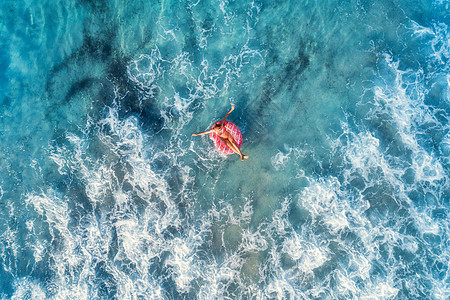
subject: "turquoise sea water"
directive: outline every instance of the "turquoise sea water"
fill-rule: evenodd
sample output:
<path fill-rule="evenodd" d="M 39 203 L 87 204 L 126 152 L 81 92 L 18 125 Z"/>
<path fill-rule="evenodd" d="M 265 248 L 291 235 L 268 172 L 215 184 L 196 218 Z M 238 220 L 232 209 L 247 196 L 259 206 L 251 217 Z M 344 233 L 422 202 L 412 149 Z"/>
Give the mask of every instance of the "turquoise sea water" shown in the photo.
<path fill-rule="evenodd" d="M 0 10 L 0 299 L 448 299 L 450 295 L 449 206 L 450 126 L 450 16 L 449 1 L 374 0 L 370 1 L 128 1 L 124 0 L 24 1 L 2 0 Z M 239 126 L 244 136 L 242 151 L 251 157 L 242 163 L 237 155 L 226 156 L 216 152 L 208 136 L 192 137 L 191 133 L 204 131 L 226 114 L 233 104 L 237 108 L 228 118 Z"/>

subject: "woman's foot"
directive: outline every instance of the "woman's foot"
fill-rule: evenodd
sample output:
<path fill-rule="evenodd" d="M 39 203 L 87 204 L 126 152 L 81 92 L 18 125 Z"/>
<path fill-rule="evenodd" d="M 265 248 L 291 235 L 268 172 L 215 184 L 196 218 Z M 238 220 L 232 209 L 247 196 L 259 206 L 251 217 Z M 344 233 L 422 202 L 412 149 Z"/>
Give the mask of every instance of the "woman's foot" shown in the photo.
<path fill-rule="evenodd" d="M 248 159 L 248 155 L 241 155 L 241 161 L 245 161 L 243 160 Z"/>

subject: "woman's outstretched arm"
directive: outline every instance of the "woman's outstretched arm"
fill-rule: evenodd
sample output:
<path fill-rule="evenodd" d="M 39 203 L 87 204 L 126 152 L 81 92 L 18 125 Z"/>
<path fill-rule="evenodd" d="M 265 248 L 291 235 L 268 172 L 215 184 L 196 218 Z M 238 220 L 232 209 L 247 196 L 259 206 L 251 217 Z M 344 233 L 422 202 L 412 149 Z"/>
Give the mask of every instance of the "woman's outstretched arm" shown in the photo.
<path fill-rule="evenodd" d="M 214 131 L 214 129 L 209 130 L 204 132 L 191 134 L 193 135 L 191 136 L 197 136 L 202 135 L 209 134 L 209 133 Z"/>
<path fill-rule="evenodd" d="M 221 122 L 220 120 L 220 126 L 224 123 L 226 119 L 229 115 L 235 108 L 234 104 L 231 109 L 222 120 Z"/>

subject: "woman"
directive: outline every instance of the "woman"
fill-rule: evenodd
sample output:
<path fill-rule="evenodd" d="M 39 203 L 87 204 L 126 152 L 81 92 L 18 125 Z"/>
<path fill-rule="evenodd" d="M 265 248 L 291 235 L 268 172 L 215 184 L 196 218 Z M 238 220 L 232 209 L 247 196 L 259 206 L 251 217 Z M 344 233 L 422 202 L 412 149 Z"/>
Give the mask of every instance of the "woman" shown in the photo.
<path fill-rule="evenodd" d="M 235 108 L 233 104 L 232 108 L 221 121 L 216 123 L 212 129 L 204 132 L 191 134 L 194 136 L 208 134 L 212 132 L 216 133 L 217 135 L 222 141 L 224 143 L 237 154 L 240 155 L 242 161 L 248 158 L 248 155 L 243 155 L 236 143 L 236 142 L 230 133 L 226 130 L 225 126 L 223 126 L 225 121 L 228 116 Z"/>

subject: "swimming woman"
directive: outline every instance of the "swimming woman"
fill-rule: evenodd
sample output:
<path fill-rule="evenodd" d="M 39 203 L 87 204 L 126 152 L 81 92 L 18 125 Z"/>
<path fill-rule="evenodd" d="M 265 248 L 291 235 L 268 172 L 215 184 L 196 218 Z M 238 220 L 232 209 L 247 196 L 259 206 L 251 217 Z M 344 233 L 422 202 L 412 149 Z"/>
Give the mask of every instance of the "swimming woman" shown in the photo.
<path fill-rule="evenodd" d="M 217 135 L 222 141 L 224 143 L 237 154 L 240 155 L 242 161 L 248 158 L 248 155 L 243 155 L 236 143 L 236 142 L 232 136 L 226 129 L 224 125 L 224 123 L 229 115 L 235 108 L 234 104 L 231 109 L 221 121 L 216 123 L 212 129 L 204 132 L 191 134 L 194 136 L 202 135 L 211 133 L 212 132 L 216 133 Z"/>

